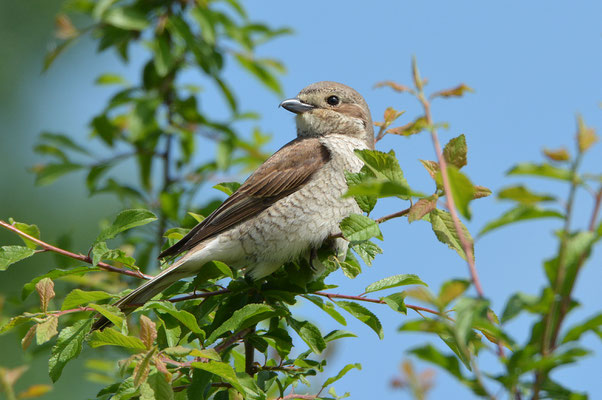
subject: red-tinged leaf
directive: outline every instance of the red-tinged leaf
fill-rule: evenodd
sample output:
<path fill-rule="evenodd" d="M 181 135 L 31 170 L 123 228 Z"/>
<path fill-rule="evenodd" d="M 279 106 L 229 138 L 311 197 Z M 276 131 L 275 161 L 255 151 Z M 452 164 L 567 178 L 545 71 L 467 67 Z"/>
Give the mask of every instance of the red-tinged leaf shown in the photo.
<path fill-rule="evenodd" d="M 414 91 L 410 88 L 404 85 L 402 85 L 392 81 L 382 81 L 380 82 L 376 83 L 375 88 L 386 87 L 388 87 L 398 92 L 412 92 Z"/>
<path fill-rule="evenodd" d="M 37 324 L 33 325 L 33 327 L 32 325 L 26 334 L 21 341 L 21 345 L 23 350 L 26 350 L 29 346 L 36 335 L 36 332 Z"/>
<path fill-rule="evenodd" d="M 142 341 L 145 345 L 147 349 L 152 348 L 154 342 L 157 337 L 157 333 L 156 326 L 154 322 L 144 315 L 141 315 L 140 320 L 140 337 Z"/>
<path fill-rule="evenodd" d="M 599 140 L 594 130 L 586 125 L 581 115 L 578 115 L 577 120 L 578 125 L 577 136 L 577 141 L 579 152 L 582 153 L 586 151 L 595 143 Z"/>
<path fill-rule="evenodd" d="M 52 390 L 52 386 L 45 384 L 36 384 L 31 386 L 26 390 L 18 394 L 19 399 L 24 399 L 35 398 L 40 397 Z"/>
<path fill-rule="evenodd" d="M 36 341 L 38 345 L 40 345 L 48 341 L 58 333 L 58 315 L 50 315 L 47 319 L 37 324 L 36 335 Z"/>
<path fill-rule="evenodd" d="M 79 33 L 69 18 L 66 14 L 61 13 L 56 16 L 55 21 L 55 26 L 56 30 L 55 34 L 57 38 L 64 39 L 68 39 L 76 37 Z"/>
<path fill-rule="evenodd" d="M 421 132 L 426 129 L 427 129 L 428 125 L 426 118 L 422 116 L 413 121 L 400 127 L 392 128 L 387 130 L 386 132 L 392 134 L 403 136 L 410 136 Z"/>
<path fill-rule="evenodd" d="M 445 146 L 443 150 L 443 155 L 445 159 L 449 164 L 453 165 L 459 169 L 467 164 L 467 148 L 465 136 L 466 135 L 462 134 L 457 137 L 450 140 Z"/>
<path fill-rule="evenodd" d="M 461 84 L 456 87 L 440 91 L 435 93 L 430 96 L 432 100 L 437 97 L 449 98 L 450 97 L 461 97 L 467 92 L 473 93 L 475 91 L 465 84 Z"/>
<path fill-rule="evenodd" d="M 428 160 L 419 160 L 431 177 L 432 179 L 436 180 L 438 175 L 439 176 L 440 176 L 439 172 L 440 170 L 439 165 L 437 162 Z M 440 184 L 439 182 L 438 185 Z"/>
<path fill-rule="evenodd" d="M 555 150 L 544 148 L 543 151 L 544 155 L 549 159 L 553 161 L 566 161 L 570 160 L 570 155 L 567 149 L 563 147 L 562 148 L 556 149 Z"/>
<path fill-rule="evenodd" d="M 474 191 L 473 198 L 476 199 L 490 196 L 492 193 L 492 191 L 484 186 L 474 185 Z"/>
<path fill-rule="evenodd" d="M 417 201 L 410 209 L 408 215 L 408 222 L 410 223 L 421 219 L 427 214 L 436 208 L 437 198 L 435 197 L 431 197 L 427 198 L 423 198 Z"/>
<path fill-rule="evenodd" d="M 52 280 L 48 278 L 44 278 L 38 282 L 35 286 L 36 290 L 39 294 L 42 311 L 45 312 L 47 311 L 48 305 L 51 299 L 55 297 L 54 284 Z"/>
<path fill-rule="evenodd" d="M 422 79 L 418 68 L 416 59 L 414 56 L 412 59 L 412 75 L 415 87 L 419 90 L 417 91 L 422 91 L 423 87 L 425 83 Z"/>

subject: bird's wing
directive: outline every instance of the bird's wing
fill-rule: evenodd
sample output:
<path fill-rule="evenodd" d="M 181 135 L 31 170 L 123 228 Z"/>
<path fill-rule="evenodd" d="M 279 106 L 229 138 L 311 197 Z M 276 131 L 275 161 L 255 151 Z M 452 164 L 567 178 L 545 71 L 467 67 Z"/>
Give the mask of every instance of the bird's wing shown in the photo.
<path fill-rule="evenodd" d="M 160 254 L 159 258 L 177 255 L 194 247 L 203 240 L 220 233 L 256 215 L 284 197 L 298 190 L 310 179 L 312 175 L 327 163 L 330 159 L 330 154 L 327 148 L 321 144 L 317 138 L 299 138 L 290 142 L 274 154 L 263 164 L 219 207 L 178 242 Z"/>

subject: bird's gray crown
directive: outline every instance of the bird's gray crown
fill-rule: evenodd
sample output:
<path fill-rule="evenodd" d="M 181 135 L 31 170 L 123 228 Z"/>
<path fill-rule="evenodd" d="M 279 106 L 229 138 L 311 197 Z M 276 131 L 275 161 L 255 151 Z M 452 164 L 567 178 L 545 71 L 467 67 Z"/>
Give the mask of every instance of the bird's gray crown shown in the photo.
<path fill-rule="evenodd" d="M 284 108 L 297 114 L 297 132 L 299 137 L 318 137 L 333 134 L 341 134 L 356 137 L 365 141 L 369 148 L 374 148 L 374 134 L 371 116 L 369 108 L 363 97 L 356 91 L 350 87 L 340 83 L 328 81 L 322 81 L 310 85 L 300 91 L 296 98 L 284 100 L 280 105 Z"/>

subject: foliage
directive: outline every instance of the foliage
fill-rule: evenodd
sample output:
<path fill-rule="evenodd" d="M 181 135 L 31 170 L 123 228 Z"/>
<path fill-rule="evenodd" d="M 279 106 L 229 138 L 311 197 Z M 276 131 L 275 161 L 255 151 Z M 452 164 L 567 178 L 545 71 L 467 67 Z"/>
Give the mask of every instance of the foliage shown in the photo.
<path fill-rule="evenodd" d="M 389 134 L 407 137 L 428 132 L 436 148 L 436 160 L 420 160 L 434 186 L 430 195 L 413 190 L 393 151 L 363 150 L 355 152 L 365 165 L 358 173 L 347 173 L 348 192 L 367 215 L 352 215 L 341 222 L 339 236 L 349 241 L 351 249 L 343 262 L 325 246 L 317 252 L 325 272 L 315 277 L 306 259 L 288 263 L 263 281 L 251 282 L 222 262 L 208 263 L 193 281 L 181 281 L 128 316 L 111 304 L 127 284 L 138 285 L 152 265 L 153 254 L 177 240 L 219 205 L 218 200 L 193 208 L 195 193 L 219 172 L 229 169 L 252 170 L 267 157 L 261 148 L 269 138 L 257 129 L 249 139 L 235 131 L 236 122 L 256 115 L 239 110 L 234 89 L 224 80 L 224 64 L 233 60 L 271 91 L 281 94 L 277 73 L 284 69 L 278 61 L 254 57 L 255 47 L 289 31 L 251 22 L 237 0 L 219 2 L 70 0 L 57 21 L 60 43 L 47 56 L 46 67 L 80 36 L 90 33 L 101 51 L 113 48 L 127 64 L 131 46 L 145 46 L 151 53 L 135 85 L 112 73 L 99 76 L 96 83 L 120 87 L 105 107 L 89 124 L 96 147 L 77 143 L 64 134 L 43 132 L 35 150 L 53 161 L 32 168 L 39 184 L 48 184 L 71 171 L 85 171 L 89 194 L 111 193 L 122 201 L 124 210 L 103 224 L 86 257 L 42 241 L 38 227 L 11 220 L 0 224 L 23 238 L 23 245 L 7 245 L 0 248 L 0 270 L 44 250 L 63 255 L 60 265 L 24 285 L 23 300 L 36 291 L 41 306 L 1 320 L 0 333 L 17 329 L 22 335 L 22 348 L 29 352 L 35 337 L 36 346 L 52 345 L 48 374 L 55 383 L 68 363 L 83 352 L 98 354 L 99 360 L 90 364 L 92 379 L 105 385 L 97 399 L 156 399 L 297 398 L 291 391 L 304 383 L 312 393 L 298 398 L 339 398 L 332 385 L 361 364 L 348 364 L 332 377 L 313 379 L 327 366 L 329 343 L 356 335 L 343 329 L 325 333 L 316 325 L 295 315 L 293 306 L 301 301 L 313 304 L 344 327 L 348 317 L 357 318 L 382 338 L 384 329 L 377 315 L 362 305 L 362 301 L 383 304 L 404 316 L 398 331 L 437 335 L 449 352 L 427 343 L 407 352 L 444 370 L 478 396 L 495 399 L 494 385 L 516 398 L 584 398 L 550 378 L 553 370 L 589 354 L 578 342 L 589 330 L 600 336 L 602 319 L 599 314 L 566 330 L 564 320 L 576 305 L 572 298 L 574 283 L 602 233 L 597 214 L 602 198 L 602 189 L 590 189 L 601 177 L 579 172 L 580 162 L 598 138 L 579 116 L 575 156 L 564 150 L 545 150 L 546 163 L 520 163 L 507 174 L 552 178 L 569 187 L 569 197 L 563 204 L 555 194 L 540 194 L 523 184 L 499 190 L 498 198 L 513 202 L 514 207 L 484 226 L 479 236 L 522 221 L 540 218 L 561 219 L 557 255 L 543 263 L 548 282 L 539 295 L 515 293 L 497 318 L 479 284 L 473 237 L 459 217 L 472 218 L 471 201 L 490 195 L 491 190 L 474 184 L 462 169 L 468 163 L 466 135 L 458 135 L 441 148 L 437 131 L 448 124 L 434 122 L 431 110 L 432 100 L 459 97 L 473 90 L 464 84 L 425 95 L 426 82 L 413 61 L 411 87 L 388 81 L 376 85 L 415 96 L 424 111 L 403 126 L 392 127 L 404 113 L 388 107 L 375 140 Z M 446 281 L 435 294 L 416 274 L 393 275 L 368 285 L 360 296 L 328 293 L 327 275 L 340 268 L 350 279 L 362 272 L 354 253 L 369 267 L 382 251 L 373 239 L 384 240 L 379 224 L 405 216 L 412 222 L 429 223 L 436 238 L 466 260 L 471 279 Z M 201 111 L 200 91 L 182 80 L 182 71 L 193 67 L 220 90 L 232 114 L 226 121 L 215 121 Z M 576 190 L 592 190 L 595 204 L 587 230 L 572 229 L 572 212 Z M 416 398 L 424 398 L 432 385 L 429 373 L 418 375 L 407 361 L 395 386 L 409 387 Z M 535 320 L 529 338 L 512 338 L 503 325 L 525 311 Z M 14 384 L 25 370 L 0 368 L 0 387 L 10 400 L 16 398 Z M 401 211 L 375 220 L 369 216 L 381 197 L 403 203 Z M 481 373 L 478 356 L 492 348 L 504 372 Z M 93 315 L 99 313 L 115 326 L 90 333 Z M 34 385 L 18 397 L 37 397 L 50 390 L 49 385 Z M 119 171 L 135 164 L 137 172 L 136 182 L 127 181 Z M 230 195 L 240 184 L 226 181 L 213 187 Z M 84 289 L 67 278 L 97 275 Z M 68 15 L 82 14 L 89 27 L 77 28 Z M 200 161 L 195 154 L 208 146 L 216 154 Z M 378 299 L 364 295 L 394 289 Z M 419 319 L 406 319 L 408 309 L 416 312 Z M 423 305 L 406 304 L 406 298 L 415 299 Z M 117 353 L 120 363 L 106 362 Z M 477 296 L 466 294 L 472 285 Z M 101 145 L 108 156 L 98 156 Z"/>

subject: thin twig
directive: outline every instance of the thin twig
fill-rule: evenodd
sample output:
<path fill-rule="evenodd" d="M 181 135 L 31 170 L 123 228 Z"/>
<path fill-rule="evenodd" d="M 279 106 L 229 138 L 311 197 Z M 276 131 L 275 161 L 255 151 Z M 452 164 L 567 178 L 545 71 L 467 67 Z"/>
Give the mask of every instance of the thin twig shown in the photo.
<path fill-rule="evenodd" d="M 317 398 L 317 396 L 315 395 L 304 395 L 296 394 L 292 393 L 294 394 L 290 394 L 283 397 L 278 397 L 277 400 L 292 400 L 296 399 L 303 400 L 312 400 Z"/>
<path fill-rule="evenodd" d="M 484 297 L 484 293 L 478 275 L 474 261 L 474 257 L 471 244 L 464 234 L 456 208 L 452 193 L 447 170 L 447 164 L 443 156 L 436 128 L 434 126 L 430 108 L 430 104 L 421 90 L 417 96 L 424 109 L 427 123 L 431 126 L 430 132 L 440 168 L 444 190 L 446 194 L 445 199 L 448 209 L 452 218 L 453 223 L 462 247 L 466 256 L 466 260 L 468 265 L 471 278 L 479 297 Z"/>
<path fill-rule="evenodd" d="M 60 248 L 53 246 L 22 231 L 10 224 L 0 219 L 0 226 L 12 231 L 20 236 L 33 242 L 47 251 L 51 251 L 89 264 L 93 264 L 91 257 L 80 254 L 76 254 Z M 139 271 L 129 270 L 116 267 L 100 261 L 96 266 L 108 271 L 143 279 L 152 279 L 152 276 L 143 273 Z"/>
<path fill-rule="evenodd" d="M 226 339 L 225 339 L 218 345 L 214 347 L 215 350 L 219 353 L 220 353 L 226 349 L 234 343 L 253 331 L 252 327 L 248 328 L 246 328 L 232 335 Z"/>
<path fill-rule="evenodd" d="M 378 299 L 373 299 L 357 296 L 327 293 L 325 292 L 315 292 L 311 294 L 322 296 L 331 299 L 336 298 L 352 300 L 368 302 L 380 304 L 387 304 L 383 301 Z M 406 307 L 416 311 L 421 311 L 441 316 L 446 318 L 450 318 L 446 314 L 427 308 L 415 305 L 405 304 Z"/>

